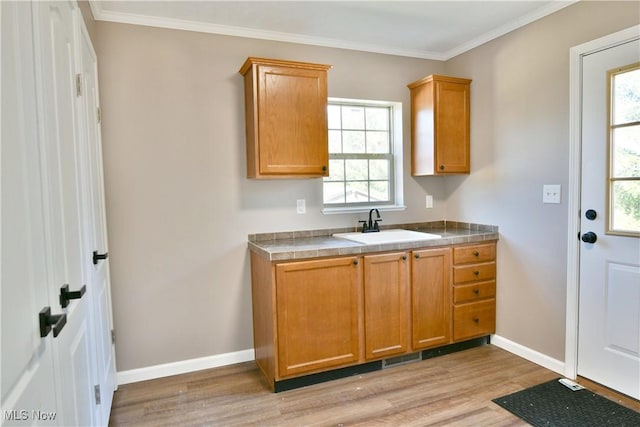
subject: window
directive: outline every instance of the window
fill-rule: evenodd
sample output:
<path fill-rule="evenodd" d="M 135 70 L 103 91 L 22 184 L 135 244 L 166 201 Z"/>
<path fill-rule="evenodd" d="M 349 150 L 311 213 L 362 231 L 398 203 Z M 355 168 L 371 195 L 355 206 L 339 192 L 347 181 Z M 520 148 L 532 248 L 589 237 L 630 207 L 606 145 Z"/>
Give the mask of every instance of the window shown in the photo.
<path fill-rule="evenodd" d="M 366 210 L 372 207 L 383 208 L 402 208 L 402 130 L 401 103 L 340 99 L 330 98 L 328 108 L 329 158 L 329 176 L 323 179 L 323 200 L 325 213 Z"/>
<path fill-rule="evenodd" d="M 640 62 L 624 68 L 610 71 L 609 148 L 608 199 L 608 232 L 612 234 L 640 236 Z"/>

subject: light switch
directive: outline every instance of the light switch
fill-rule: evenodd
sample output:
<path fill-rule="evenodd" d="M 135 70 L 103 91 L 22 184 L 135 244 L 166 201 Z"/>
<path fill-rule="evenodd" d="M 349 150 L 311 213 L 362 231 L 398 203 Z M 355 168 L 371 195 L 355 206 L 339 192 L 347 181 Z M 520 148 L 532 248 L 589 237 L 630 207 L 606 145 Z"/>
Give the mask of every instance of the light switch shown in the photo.
<path fill-rule="evenodd" d="M 426 195 L 426 200 L 425 205 L 427 209 L 429 209 L 433 208 L 433 196 L 431 195 Z"/>
<path fill-rule="evenodd" d="M 548 204 L 557 204 L 561 203 L 561 185 L 543 185 L 543 203 Z"/>
<path fill-rule="evenodd" d="M 305 199 L 298 199 L 297 202 L 297 213 L 300 214 L 305 214 L 306 212 L 306 203 Z"/>

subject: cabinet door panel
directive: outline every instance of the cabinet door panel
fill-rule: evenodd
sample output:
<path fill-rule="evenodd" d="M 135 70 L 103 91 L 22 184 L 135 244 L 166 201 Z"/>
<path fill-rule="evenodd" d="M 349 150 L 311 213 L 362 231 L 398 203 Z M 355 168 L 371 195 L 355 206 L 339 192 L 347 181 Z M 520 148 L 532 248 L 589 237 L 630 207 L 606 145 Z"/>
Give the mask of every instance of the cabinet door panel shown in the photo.
<path fill-rule="evenodd" d="M 294 68 L 260 66 L 258 88 L 259 136 L 260 140 L 259 169 L 261 174 L 313 174 L 320 176 L 327 175 L 328 155 L 327 97 L 326 71 L 307 70 Z"/>
<path fill-rule="evenodd" d="M 439 173 L 469 173 L 470 168 L 469 143 L 469 117 L 470 105 L 469 86 L 465 84 L 437 81 L 436 86 L 435 104 L 436 126 L 435 136 L 436 140 L 436 166 Z"/>
<path fill-rule="evenodd" d="M 361 305 L 360 268 L 354 257 L 298 262 L 276 265 L 276 289 L 278 349 L 278 366 L 280 377 L 320 370 L 358 362 L 359 356 L 359 314 Z"/>
<path fill-rule="evenodd" d="M 420 349 L 448 343 L 450 339 L 451 320 L 450 293 L 450 248 L 413 251 L 411 282 L 412 286 L 412 345 L 414 349 Z"/>
<path fill-rule="evenodd" d="M 390 254 L 365 256 L 364 261 L 365 353 L 366 359 L 373 359 L 406 352 L 408 339 L 408 281 L 408 266 L 406 253 L 394 253 Z"/>

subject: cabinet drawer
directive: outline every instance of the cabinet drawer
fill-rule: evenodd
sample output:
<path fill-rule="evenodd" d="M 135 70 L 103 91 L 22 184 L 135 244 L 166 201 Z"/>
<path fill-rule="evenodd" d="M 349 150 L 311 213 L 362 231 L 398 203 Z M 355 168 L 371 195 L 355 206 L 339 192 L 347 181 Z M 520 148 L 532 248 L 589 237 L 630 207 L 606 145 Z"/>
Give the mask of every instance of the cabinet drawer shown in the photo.
<path fill-rule="evenodd" d="M 477 264 L 465 266 L 453 266 L 453 282 L 456 284 L 477 281 L 486 281 L 496 279 L 496 262 L 491 262 L 489 263 Z"/>
<path fill-rule="evenodd" d="M 494 261 L 496 257 L 496 244 L 487 244 L 485 245 L 479 245 L 459 247 L 455 247 L 453 251 L 453 263 L 457 265 L 460 264 L 476 263 L 483 262 Z"/>
<path fill-rule="evenodd" d="M 478 336 L 487 335 L 495 332 L 495 299 L 456 306 L 454 306 L 454 323 L 453 340 L 457 341 Z"/>
<path fill-rule="evenodd" d="M 457 304 L 476 301 L 488 298 L 494 298 L 496 294 L 496 282 L 494 281 L 483 282 L 454 286 L 453 291 L 453 300 L 454 304 Z"/>

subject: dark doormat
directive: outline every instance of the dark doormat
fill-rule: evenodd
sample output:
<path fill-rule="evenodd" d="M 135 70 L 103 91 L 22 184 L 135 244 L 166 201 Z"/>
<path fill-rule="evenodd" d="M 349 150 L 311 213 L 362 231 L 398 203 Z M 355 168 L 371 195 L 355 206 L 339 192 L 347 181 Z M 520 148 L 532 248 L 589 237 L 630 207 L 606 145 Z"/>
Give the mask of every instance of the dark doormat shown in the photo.
<path fill-rule="evenodd" d="M 509 395 L 494 399 L 495 403 L 536 427 L 598 427 L 605 426 L 628 427 L 640 427 L 640 413 L 625 407 L 585 389 L 573 391 L 560 383 L 556 379 Z"/>

